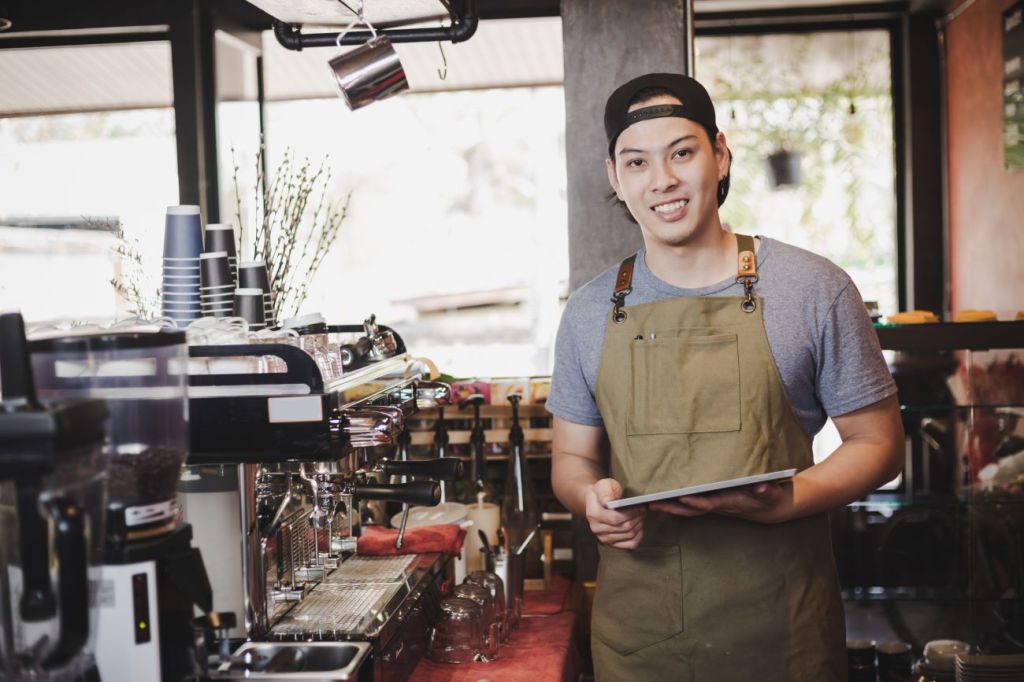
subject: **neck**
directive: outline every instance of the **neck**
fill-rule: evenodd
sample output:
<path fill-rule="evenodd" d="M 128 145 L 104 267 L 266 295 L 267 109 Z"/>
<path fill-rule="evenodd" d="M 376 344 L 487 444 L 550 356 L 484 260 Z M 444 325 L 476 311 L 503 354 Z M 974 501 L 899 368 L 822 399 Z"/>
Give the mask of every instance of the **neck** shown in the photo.
<path fill-rule="evenodd" d="M 659 279 L 674 286 L 682 288 L 698 288 L 716 283 L 736 274 L 736 263 L 737 245 L 735 235 L 722 229 L 708 230 L 698 238 L 681 245 L 652 244 L 647 242 L 645 262 L 652 273 Z"/>

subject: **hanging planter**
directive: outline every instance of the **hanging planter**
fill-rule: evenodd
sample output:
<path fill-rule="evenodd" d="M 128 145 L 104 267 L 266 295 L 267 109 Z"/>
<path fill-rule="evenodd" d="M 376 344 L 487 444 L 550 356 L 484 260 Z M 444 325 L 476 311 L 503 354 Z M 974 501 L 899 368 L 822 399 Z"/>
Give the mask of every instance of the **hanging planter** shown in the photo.
<path fill-rule="evenodd" d="M 776 190 L 791 187 L 798 187 L 801 182 L 801 153 L 797 151 L 780 148 L 766 157 L 766 168 L 768 176 L 769 185 L 772 190 Z"/>

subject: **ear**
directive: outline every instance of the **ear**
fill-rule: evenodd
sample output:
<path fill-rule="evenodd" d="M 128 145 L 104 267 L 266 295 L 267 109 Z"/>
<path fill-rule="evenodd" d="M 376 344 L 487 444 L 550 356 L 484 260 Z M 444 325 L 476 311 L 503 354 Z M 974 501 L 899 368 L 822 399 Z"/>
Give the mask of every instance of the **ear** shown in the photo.
<path fill-rule="evenodd" d="M 614 163 L 612 159 L 606 159 L 606 167 L 609 183 L 611 187 L 620 201 L 624 201 L 620 189 L 619 181 L 618 181 Z"/>
<path fill-rule="evenodd" d="M 716 136 L 714 147 L 719 180 L 728 174 L 730 169 L 730 153 L 727 147 L 727 142 L 725 134 L 719 131 Z"/>

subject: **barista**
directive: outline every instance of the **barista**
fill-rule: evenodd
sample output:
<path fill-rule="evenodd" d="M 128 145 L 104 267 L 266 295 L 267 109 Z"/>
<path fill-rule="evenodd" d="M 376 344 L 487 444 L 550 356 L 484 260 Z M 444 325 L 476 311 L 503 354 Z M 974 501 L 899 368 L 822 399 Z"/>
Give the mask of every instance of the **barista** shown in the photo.
<path fill-rule="evenodd" d="M 586 517 L 601 545 L 592 627 L 596 680 L 632 680 L 830 682 L 846 679 L 844 620 L 826 512 L 858 498 L 895 476 L 903 463 L 902 429 L 892 381 L 857 288 L 845 273 L 826 259 L 770 238 L 735 235 L 722 228 L 718 210 L 728 193 L 730 154 L 706 90 L 693 79 L 677 74 L 649 74 L 622 85 L 606 101 L 607 175 L 616 196 L 640 228 L 645 247 L 572 294 L 559 327 L 549 409 L 554 415 L 553 488 L 567 508 Z M 768 484 L 618 510 L 605 509 L 604 503 L 621 497 L 784 469 L 801 470 L 790 484 Z M 810 441 L 828 416 L 833 419 L 843 442 L 827 460 L 814 465 Z"/>

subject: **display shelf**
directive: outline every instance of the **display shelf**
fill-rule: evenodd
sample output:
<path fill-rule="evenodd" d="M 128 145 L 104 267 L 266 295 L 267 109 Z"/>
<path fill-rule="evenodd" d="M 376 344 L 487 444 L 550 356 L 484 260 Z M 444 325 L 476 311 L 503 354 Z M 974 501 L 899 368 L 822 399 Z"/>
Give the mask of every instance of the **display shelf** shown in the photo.
<path fill-rule="evenodd" d="M 958 323 L 935 323 L 900 325 L 888 325 L 876 324 L 875 329 L 883 349 L 905 351 L 960 350 L 986 350 L 1024 348 L 1024 320 L 1007 321 Z"/>

